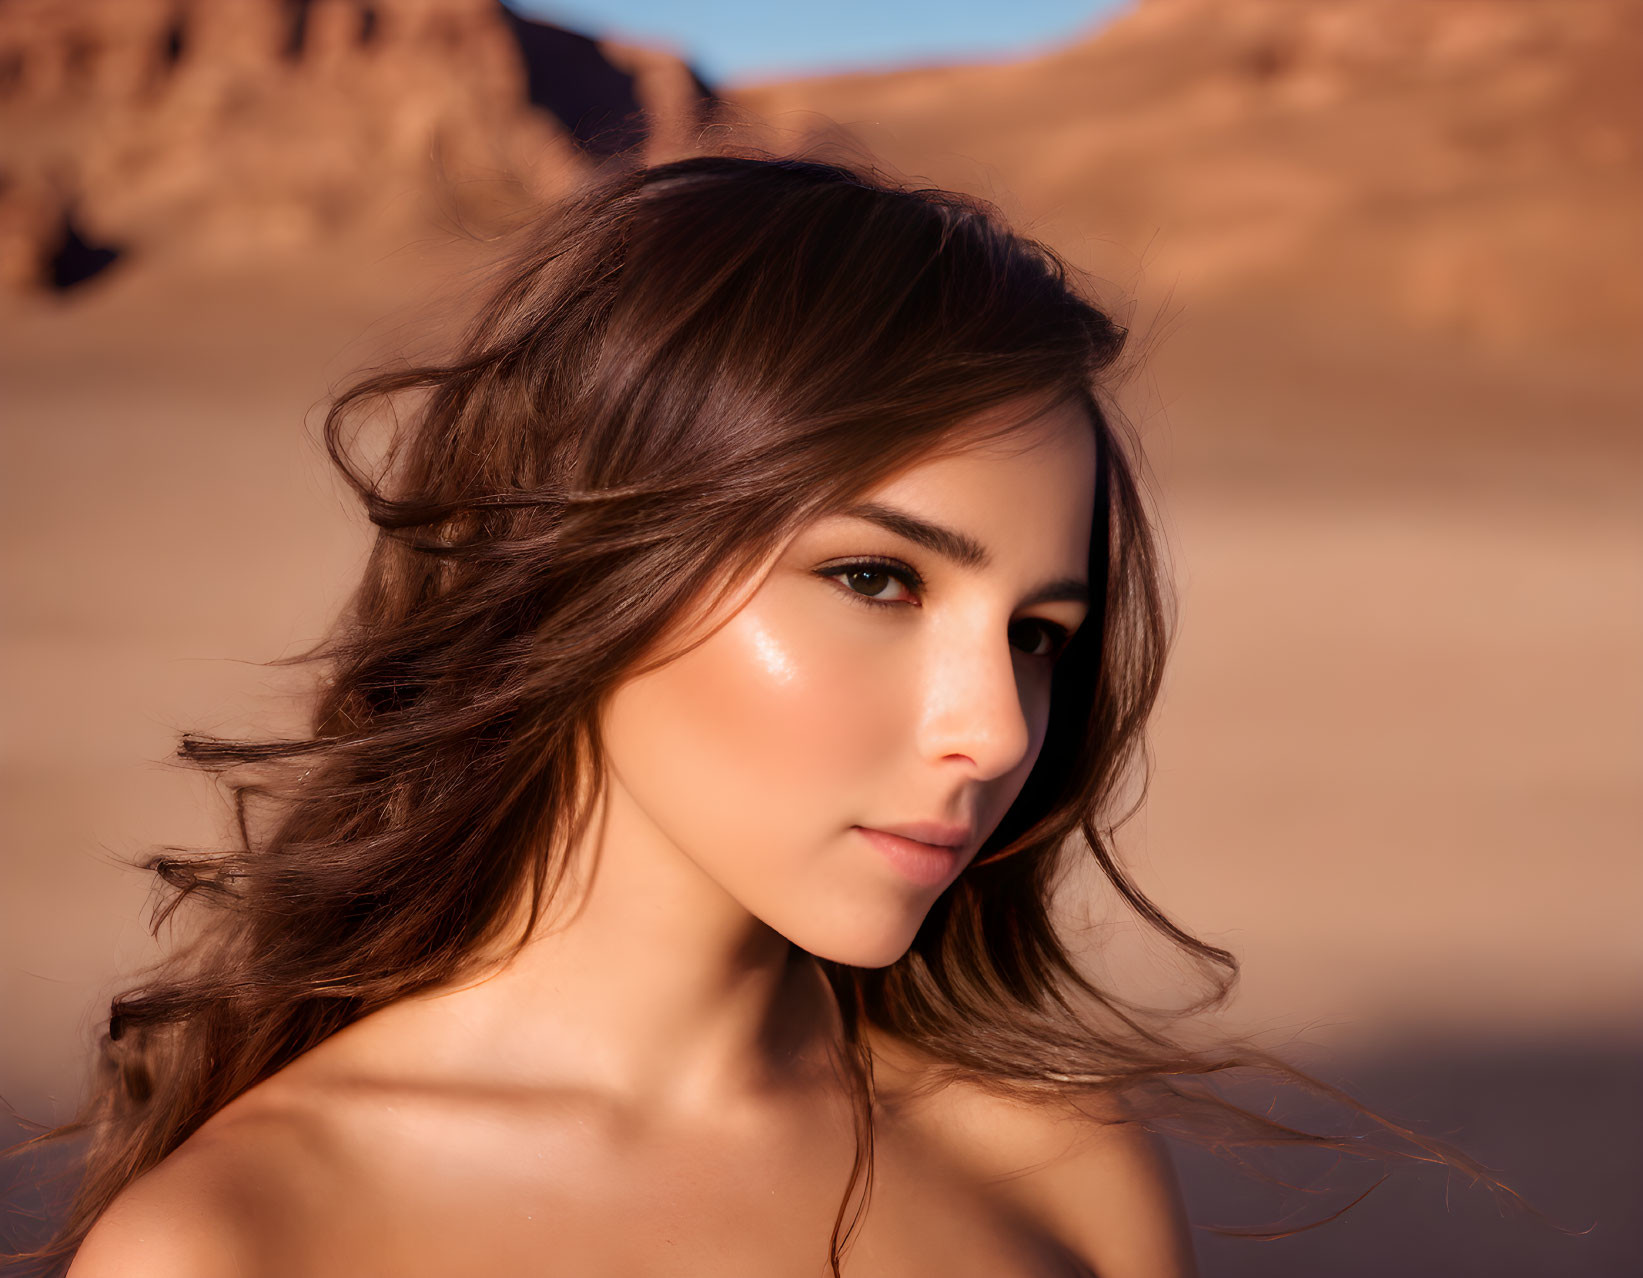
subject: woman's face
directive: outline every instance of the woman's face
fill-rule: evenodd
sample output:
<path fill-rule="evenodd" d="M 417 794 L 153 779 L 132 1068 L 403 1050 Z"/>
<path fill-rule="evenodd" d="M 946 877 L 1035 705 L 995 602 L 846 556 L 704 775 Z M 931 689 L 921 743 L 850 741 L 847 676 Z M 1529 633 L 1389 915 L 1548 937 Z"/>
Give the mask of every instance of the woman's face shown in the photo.
<path fill-rule="evenodd" d="M 661 668 L 630 679 L 611 693 L 602 730 L 613 792 L 744 909 L 802 948 L 826 959 L 869 968 L 890 964 L 904 954 L 933 901 L 959 875 L 1018 795 L 1046 734 L 1054 653 L 1083 620 L 1097 468 L 1094 430 L 1085 409 L 1072 401 L 1000 442 L 920 462 L 864 495 L 861 514 L 828 516 L 803 528 L 707 625 L 732 614 L 705 642 Z M 922 823 L 950 828 L 909 831 L 922 841 L 911 843 L 868 832 Z M 930 848 L 935 839 L 958 841 L 952 851 Z"/>

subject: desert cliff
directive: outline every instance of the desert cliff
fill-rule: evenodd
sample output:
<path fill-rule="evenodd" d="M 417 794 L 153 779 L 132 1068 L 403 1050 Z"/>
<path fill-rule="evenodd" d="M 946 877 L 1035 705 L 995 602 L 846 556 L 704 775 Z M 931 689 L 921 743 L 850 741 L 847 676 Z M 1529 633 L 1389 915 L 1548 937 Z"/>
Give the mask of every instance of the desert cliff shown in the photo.
<path fill-rule="evenodd" d="M 1562 346 L 1634 359 L 1643 335 L 1643 5 L 1617 0 L 1145 0 L 1082 39 L 1023 62 L 900 70 L 726 87 L 731 100 L 769 119 L 796 123 L 819 116 L 836 121 L 889 159 L 942 183 L 999 195 L 1079 260 L 1123 286 L 1177 287 L 1194 298 L 1258 295 L 1316 312 L 1360 311 L 1400 327 L 1527 352 Z"/>
<path fill-rule="evenodd" d="M 604 155 L 635 144 L 657 157 L 684 146 L 710 94 L 688 67 L 666 51 L 608 42 L 518 16 L 491 0 L 12 0 L 0 6 L 0 276 L 17 288 L 46 282 L 68 221 L 84 241 L 148 255 L 226 258 L 269 252 L 277 257 L 351 234 L 391 243 L 435 222 L 466 222 L 562 192 Z"/>

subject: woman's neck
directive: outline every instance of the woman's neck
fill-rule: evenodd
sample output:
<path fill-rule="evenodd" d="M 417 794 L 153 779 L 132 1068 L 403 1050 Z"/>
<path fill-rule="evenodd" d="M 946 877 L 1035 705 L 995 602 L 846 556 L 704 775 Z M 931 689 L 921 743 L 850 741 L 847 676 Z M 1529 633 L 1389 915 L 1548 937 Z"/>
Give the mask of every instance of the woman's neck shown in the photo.
<path fill-rule="evenodd" d="M 673 1117 L 720 1114 L 838 1081 L 839 1014 L 815 960 L 747 911 L 664 836 L 613 782 L 601 819 L 596 816 L 555 901 L 549 901 L 524 948 L 481 974 L 407 998 L 371 1016 L 372 1054 L 480 1087 L 585 1089 L 636 1113 Z M 525 901 L 504 936 L 510 942 L 525 928 Z"/>

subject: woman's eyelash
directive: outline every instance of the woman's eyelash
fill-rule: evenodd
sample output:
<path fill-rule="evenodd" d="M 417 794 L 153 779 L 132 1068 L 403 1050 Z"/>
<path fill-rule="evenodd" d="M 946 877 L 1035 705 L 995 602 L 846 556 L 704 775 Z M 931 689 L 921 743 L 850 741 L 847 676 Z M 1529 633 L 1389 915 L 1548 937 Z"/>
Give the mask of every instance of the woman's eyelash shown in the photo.
<path fill-rule="evenodd" d="M 816 571 L 819 576 L 832 580 L 853 574 L 871 574 L 891 577 L 914 593 L 922 591 L 924 584 L 922 577 L 911 566 L 896 560 L 869 558 L 836 565 Z M 1056 623 L 1036 618 L 1028 620 L 1028 624 L 1038 627 L 1051 644 L 1049 652 L 1032 654 L 1053 661 L 1070 642 L 1070 630 Z M 880 600 L 851 589 L 840 582 L 842 591 L 850 600 L 872 608 L 894 607 L 903 604 L 902 600 Z"/>

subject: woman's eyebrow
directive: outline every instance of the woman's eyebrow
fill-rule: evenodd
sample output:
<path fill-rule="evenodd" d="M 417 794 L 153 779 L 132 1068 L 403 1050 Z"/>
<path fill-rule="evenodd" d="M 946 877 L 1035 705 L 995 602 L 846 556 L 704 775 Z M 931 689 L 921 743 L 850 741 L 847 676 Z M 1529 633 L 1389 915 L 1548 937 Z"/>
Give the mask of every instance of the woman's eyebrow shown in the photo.
<path fill-rule="evenodd" d="M 902 510 L 877 503 L 864 503 L 839 511 L 842 516 L 868 521 L 967 568 L 982 569 L 992 562 L 987 548 L 967 534 L 929 521 Z M 1088 582 L 1079 578 L 1063 577 L 1046 581 L 1028 593 L 1020 606 L 1030 606 L 1047 602 L 1071 602 L 1089 606 L 1091 602 Z"/>

